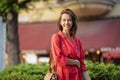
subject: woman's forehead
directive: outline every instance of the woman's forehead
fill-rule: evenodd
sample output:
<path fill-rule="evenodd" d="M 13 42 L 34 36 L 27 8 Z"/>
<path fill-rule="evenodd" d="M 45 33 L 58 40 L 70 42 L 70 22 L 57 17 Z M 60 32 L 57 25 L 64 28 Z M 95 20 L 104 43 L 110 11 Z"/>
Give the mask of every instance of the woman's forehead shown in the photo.
<path fill-rule="evenodd" d="M 61 15 L 61 18 L 72 18 L 70 14 L 65 13 Z"/>

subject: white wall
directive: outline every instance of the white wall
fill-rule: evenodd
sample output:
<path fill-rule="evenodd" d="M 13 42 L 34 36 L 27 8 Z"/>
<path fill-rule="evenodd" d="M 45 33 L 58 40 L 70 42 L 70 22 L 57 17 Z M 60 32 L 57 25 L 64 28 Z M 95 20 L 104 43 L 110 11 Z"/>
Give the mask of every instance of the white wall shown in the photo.
<path fill-rule="evenodd" d="M 6 24 L 2 22 L 2 17 L 0 15 L 0 71 L 4 69 L 5 67 L 5 58 L 6 44 Z"/>

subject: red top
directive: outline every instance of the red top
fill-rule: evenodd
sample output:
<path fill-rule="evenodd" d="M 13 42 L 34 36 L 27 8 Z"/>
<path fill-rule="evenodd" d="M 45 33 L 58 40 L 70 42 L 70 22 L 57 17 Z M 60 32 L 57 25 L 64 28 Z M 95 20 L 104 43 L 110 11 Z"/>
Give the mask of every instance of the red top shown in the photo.
<path fill-rule="evenodd" d="M 77 39 L 74 37 L 72 37 L 72 41 L 68 40 L 60 30 L 59 32 L 55 34 L 52 36 L 51 45 L 51 49 L 53 56 L 54 59 L 57 66 L 56 67 L 56 72 L 59 78 L 59 80 L 82 80 L 82 72 L 86 70 L 86 67 L 84 63 L 84 53 L 79 39 Z M 67 58 L 76 59 L 78 59 L 80 62 L 81 68 L 76 67 L 78 66 L 72 65 L 70 66 L 66 65 L 67 61 Z"/>

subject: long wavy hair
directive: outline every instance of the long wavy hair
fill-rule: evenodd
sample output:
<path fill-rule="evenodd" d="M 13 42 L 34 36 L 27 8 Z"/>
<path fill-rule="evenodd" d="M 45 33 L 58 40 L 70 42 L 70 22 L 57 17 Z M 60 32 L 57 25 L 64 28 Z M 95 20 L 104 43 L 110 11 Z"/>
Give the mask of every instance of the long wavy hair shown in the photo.
<path fill-rule="evenodd" d="M 77 17 L 74 12 L 70 9 L 65 9 L 61 11 L 60 16 L 57 23 L 58 25 L 59 30 L 62 31 L 63 29 L 60 23 L 61 21 L 62 14 L 66 14 L 65 13 L 71 16 L 72 20 L 73 23 L 71 28 L 70 31 L 70 36 L 75 36 L 77 29 Z"/>

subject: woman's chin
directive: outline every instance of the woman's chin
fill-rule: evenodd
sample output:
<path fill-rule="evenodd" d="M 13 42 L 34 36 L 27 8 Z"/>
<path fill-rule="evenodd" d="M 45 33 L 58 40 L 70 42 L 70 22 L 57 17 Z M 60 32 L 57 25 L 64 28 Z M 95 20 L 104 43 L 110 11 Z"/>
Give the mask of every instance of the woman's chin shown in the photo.
<path fill-rule="evenodd" d="M 70 28 L 68 27 L 66 27 L 65 30 L 70 30 Z"/>

